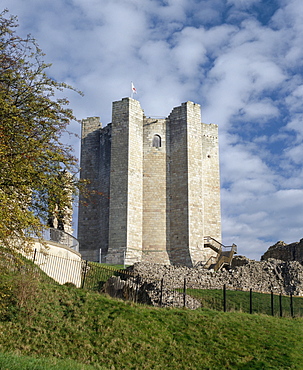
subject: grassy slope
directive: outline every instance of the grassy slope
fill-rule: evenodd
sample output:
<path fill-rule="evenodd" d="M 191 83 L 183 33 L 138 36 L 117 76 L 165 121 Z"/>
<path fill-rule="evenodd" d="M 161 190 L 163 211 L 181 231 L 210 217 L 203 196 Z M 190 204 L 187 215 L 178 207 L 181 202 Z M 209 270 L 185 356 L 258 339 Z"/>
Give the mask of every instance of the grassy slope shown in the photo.
<path fill-rule="evenodd" d="M 70 359 L 82 364 L 89 364 L 101 369 L 255 369 L 302 369 L 303 355 L 303 320 L 237 313 L 227 313 L 205 310 L 162 309 L 136 305 L 107 298 L 99 294 L 44 282 L 31 287 L 27 279 L 20 285 L 24 292 L 22 304 L 16 310 L 10 309 L 5 321 L 0 322 L 0 352 L 5 353 L 12 352 L 16 354 L 29 355 L 39 358 L 53 358 L 49 367 L 38 363 L 34 366 L 20 365 L 22 369 L 77 369 L 75 365 L 64 362 L 58 365 L 55 359 Z M 8 360 L 7 355 L 1 355 L 0 360 L 0 369 L 18 369 L 13 365 L 4 365 Z M 15 356 L 11 361 L 18 361 Z"/>
<path fill-rule="evenodd" d="M 220 313 L 213 311 L 164 310 L 133 305 L 108 299 L 99 295 L 70 288 L 52 286 L 44 291 L 45 295 L 43 302 L 37 303 L 35 309 L 31 311 L 30 316 L 25 312 L 16 320 L 0 323 L 0 350 L 11 351 L 43 357 L 70 358 L 82 363 L 99 364 L 109 368 L 160 369 L 169 368 L 173 369 L 230 368 L 238 369 L 253 368 L 278 368 L 282 369 L 293 368 L 303 360 L 303 319 L 282 319 L 262 316 L 234 313 Z"/>
<path fill-rule="evenodd" d="M 186 293 L 201 301 L 204 308 L 214 309 L 219 311 L 223 310 L 223 290 L 210 290 L 188 289 Z M 226 307 L 227 311 L 237 311 L 249 313 L 250 311 L 250 291 L 240 291 L 226 290 Z M 252 313 L 271 315 L 272 314 L 271 299 L 271 294 L 252 292 Z M 273 295 L 273 311 L 274 315 L 279 316 L 280 314 L 280 307 L 282 310 L 282 315 L 290 317 L 291 315 L 291 311 L 290 302 L 291 304 L 290 296 L 285 296 L 279 297 L 278 295 Z M 303 317 L 303 297 L 296 296 L 292 298 L 293 315 L 296 317 Z M 281 297 L 281 308 L 280 306 L 280 299 Z"/>
<path fill-rule="evenodd" d="M 80 364 L 72 360 L 67 359 L 65 360 L 61 360 L 54 358 L 38 358 L 27 356 L 18 355 L 9 353 L 0 353 L 0 369 L 3 370 L 66 370 L 93 370 L 96 368 L 93 366 Z M 106 368 L 103 369 L 106 370 Z"/>

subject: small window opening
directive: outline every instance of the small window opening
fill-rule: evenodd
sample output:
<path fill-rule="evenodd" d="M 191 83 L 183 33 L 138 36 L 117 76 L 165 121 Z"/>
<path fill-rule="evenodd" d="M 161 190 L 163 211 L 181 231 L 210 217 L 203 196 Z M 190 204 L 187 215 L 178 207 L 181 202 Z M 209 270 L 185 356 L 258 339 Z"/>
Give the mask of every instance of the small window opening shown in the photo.
<path fill-rule="evenodd" d="M 154 135 L 153 139 L 152 146 L 157 148 L 161 147 L 161 137 L 158 135 Z"/>

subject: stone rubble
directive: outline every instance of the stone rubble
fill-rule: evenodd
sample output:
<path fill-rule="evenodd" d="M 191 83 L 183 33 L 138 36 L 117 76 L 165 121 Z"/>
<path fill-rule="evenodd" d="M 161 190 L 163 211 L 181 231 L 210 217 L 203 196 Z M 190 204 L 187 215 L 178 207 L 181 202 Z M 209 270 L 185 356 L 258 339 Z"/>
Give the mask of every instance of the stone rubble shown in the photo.
<path fill-rule="evenodd" d="M 201 303 L 197 300 L 187 295 L 184 301 L 184 297 L 182 293 L 163 287 L 162 292 L 162 300 L 161 297 L 161 282 L 157 281 L 151 282 L 143 281 L 145 279 L 130 277 L 126 280 L 122 280 L 119 276 L 112 276 L 104 285 L 102 291 L 108 294 L 112 297 L 125 300 L 129 300 L 148 305 L 166 307 L 184 307 L 184 303 L 187 308 L 194 309 L 201 307 Z"/>
<path fill-rule="evenodd" d="M 303 267 L 299 261 L 284 261 L 273 259 L 269 259 L 265 261 L 246 260 L 243 264 L 243 257 L 240 265 L 237 266 L 237 259 L 241 260 L 241 257 L 236 257 L 231 269 L 217 272 L 206 270 L 202 267 L 190 268 L 183 266 L 164 265 L 148 263 L 137 263 L 129 268 L 135 276 L 138 276 L 148 282 L 159 281 L 163 278 L 166 287 L 172 287 L 182 289 L 186 278 L 186 288 L 205 289 L 221 289 L 225 284 L 227 289 L 247 291 L 251 289 L 257 292 L 281 294 L 290 294 L 303 296 Z"/>
<path fill-rule="evenodd" d="M 260 262 L 241 256 L 234 257 L 230 268 L 219 271 L 207 270 L 198 264 L 192 268 L 180 265 L 167 265 L 144 262 L 138 262 L 128 268 L 130 275 L 123 278 L 112 276 L 103 287 L 103 291 L 114 297 L 138 302 L 155 306 L 170 307 L 184 307 L 183 286 L 186 281 L 186 289 L 222 289 L 225 284 L 226 289 L 247 291 L 251 289 L 255 292 L 280 294 L 285 295 L 303 296 L 303 270 L 302 261 L 294 260 L 281 260 L 269 257 L 272 253 L 276 254 L 280 251 L 284 257 L 287 253 L 280 248 L 288 246 L 280 242 L 269 248 L 270 253 L 264 254 Z M 195 299 L 186 294 L 186 307 L 194 310 L 202 305 Z M 161 295 L 161 282 L 163 278 L 162 296 Z M 303 238 L 298 244 L 303 244 Z"/>

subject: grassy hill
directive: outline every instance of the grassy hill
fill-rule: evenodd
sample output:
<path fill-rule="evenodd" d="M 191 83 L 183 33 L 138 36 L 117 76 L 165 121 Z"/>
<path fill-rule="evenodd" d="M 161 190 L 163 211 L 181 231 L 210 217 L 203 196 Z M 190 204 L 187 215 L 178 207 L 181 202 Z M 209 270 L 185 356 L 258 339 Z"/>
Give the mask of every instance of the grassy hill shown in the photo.
<path fill-rule="evenodd" d="M 299 318 L 293 319 L 241 313 L 226 313 L 205 309 L 199 309 L 194 311 L 179 309 L 163 309 L 139 305 L 128 302 L 118 301 L 99 294 L 67 286 L 60 286 L 42 275 L 26 268 L 12 269 L 0 263 L 0 369 L 176 369 L 303 369 L 303 319 Z"/>

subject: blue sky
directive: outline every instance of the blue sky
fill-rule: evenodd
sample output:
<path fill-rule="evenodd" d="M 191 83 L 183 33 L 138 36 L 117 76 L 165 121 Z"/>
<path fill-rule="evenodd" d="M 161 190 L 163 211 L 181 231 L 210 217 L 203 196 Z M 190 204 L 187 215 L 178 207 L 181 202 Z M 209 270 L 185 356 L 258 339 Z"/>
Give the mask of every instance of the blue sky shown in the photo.
<path fill-rule="evenodd" d="M 44 0 L 2 0 L 2 6 L 18 17 L 20 26 L 18 32 L 21 36 L 31 32 L 46 55 L 45 60 L 53 64 L 48 73 L 54 78 L 70 84 L 84 93 L 84 98 L 72 92 L 66 93 L 71 103 L 71 107 L 79 119 L 89 116 L 100 116 L 104 126 L 111 121 L 111 102 L 129 96 L 131 80 L 139 91 L 135 98 L 139 100 L 147 116 L 168 116 L 173 107 L 190 100 L 202 106 L 202 122 L 219 124 L 223 242 L 227 245 L 236 242 L 240 254 L 258 260 L 269 246 L 281 239 L 288 243 L 303 239 L 303 105 L 303 0 L 297 0 Z M 76 153 L 79 154 L 79 140 L 71 139 Z M 80 128 L 75 123 L 71 128 L 79 134 Z"/>

